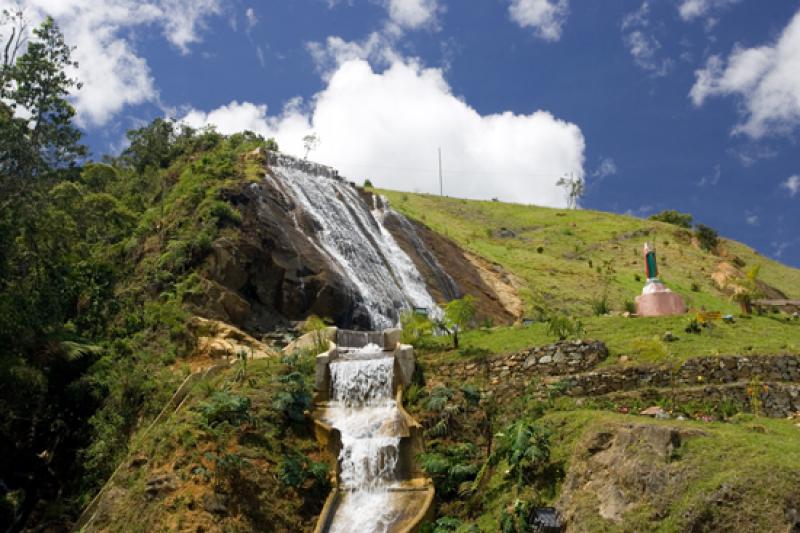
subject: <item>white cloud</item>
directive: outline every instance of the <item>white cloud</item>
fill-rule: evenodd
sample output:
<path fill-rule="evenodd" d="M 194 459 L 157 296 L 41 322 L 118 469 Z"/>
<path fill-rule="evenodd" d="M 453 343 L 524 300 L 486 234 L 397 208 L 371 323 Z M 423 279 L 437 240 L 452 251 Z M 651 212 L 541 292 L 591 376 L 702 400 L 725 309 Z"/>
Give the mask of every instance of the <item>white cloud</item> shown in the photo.
<path fill-rule="evenodd" d="M 717 185 L 721 177 L 721 167 L 719 164 L 715 164 L 711 173 L 711 174 L 703 176 L 699 181 L 697 185 L 701 187 L 706 185 L 715 186 Z"/>
<path fill-rule="evenodd" d="M 249 31 L 258 24 L 259 20 L 252 7 L 248 7 L 245 12 L 246 26 L 247 24 L 247 31 Z"/>
<path fill-rule="evenodd" d="M 740 1 L 741 0 L 681 0 L 678 7 L 679 13 L 682 19 L 686 21 L 690 21 L 699 18 L 705 17 L 715 12 L 723 9 Z M 713 24 L 716 24 L 716 19 L 713 19 Z"/>
<path fill-rule="evenodd" d="M 658 39 L 653 35 L 650 26 L 650 3 L 645 0 L 637 10 L 625 15 L 622 20 L 623 40 L 636 65 L 656 77 L 664 76 L 670 71 L 674 63 L 670 58 L 661 58 L 659 52 L 662 46 Z"/>
<path fill-rule="evenodd" d="M 757 226 L 759 223 L 759 217 L 757 214 L 753 214 L 746 212 L 745 217 L 745 222 L 749 225 L 753 226 Z"/>
<path fill-rule="evenodd" d="M 401 28 L 410 29 L 416 29 L 434 24 L 436 20 L 436 14 L 439 9 L 438 0 L 388 0 L 386 6 L 390 20 Z"/>
<path fill-rule="evenodd" d="M 509 13 L 513 21 L 523 28 L 532 27 L 536 35 L 541 38 L 548 41 L 558 41 L 561 36 L 563 26 L 569 13 L 569 0 L 510 0 Z"/>
<path fill-rule="evenodd" d="M 324 43 L 316 42 L 310 42 L 305 45 L 311 55 L 317 69 L 322 74 L 324 79 L 328 79 L 343 63 L 356 59 L 368 60 L 372 63 L 387 66 L 393 62 L 401 59 L 400 55 L 395 51 L 394 46 L 397 36 L 379 32 L 373 32 L 360 42 L 352 41 L 347 41 L 337 36 L 329 36 Z"/>
<path fill-rule="evenodd" d="M 187 53 L 191 44 L 199 41 L 206 17 L 221 12 L 221 0 L 21 0 L 19 4 L 32 24 L 37 25 L 47 14 L 52 15 L 62 29 L 69 44 L 77 47 L 73 57 L 80 64 L 76 76 L 83 84 L 83 88 L 72 95 L 80 124 L 103 125 L 124 107 L 158 99 L 158 93 L 146 60 L 137 53 L 127 30 L 142 26 L 160 26 L 163 36 L 182 53 Z M 0 0 L 0 9 L 12 7 L 18 3 L 10 0 Z"/>
<path fill-rule="evenodd" d="M 424 68 L 414 61 L 395 60 L 384 72 L 377 72 L 363 59 L 350 59 L 342 63 L 329 79 L 327 87 L 315 96 L 306 110 L 299 100 L 294 100 L 278 115 L 269 115 L 265 106 L 235 102 L 207 113 L 192 109 L 183 119 L 196 127 L 214 123 L 223 134 L 248 129 L 276 138 L 283 151 L 299 155 L 303 153 L 302 136 L 314 130 L 322 140 L 312 158 L 335 167 L 352 179 L 370 178 L 377 186 L 410 191 L 438 192 L 436 148 L 442 147 L 445 193 L 454 196 L 487 199 L 493 197 L 511 201 L 556 206 L 565 206 L 564 191 L 554 185 L 559 176 L 571 171 L 582 178 L 585 145 L 582 133 L 576 125 L 559 120 L 546 111 L 537 111 L 526 116 L 508 112 L 483 116 L 452 92 L 439 69 Z"/>
<path fill-rule="evenodd" d="M 760 138 L 769 134 L 788 133 L 800 124 L 800 12 L 798 10 L 775 44 L 752 48 L 735 47 L 726 61 L 716 55 L 709 58 L 705 67 L 696 71 L 696 80 L 690 92 L 690 97 L 696 106 L 701 106 L 707 98 L 714 96 L 735 96 L 741 99 L 743 119 L 732 131 L 736 134 L 745 134 L 752 138 Z"/>
<path fill-rule="evenodd" d="M 615 162 L 612 158 L 604 158 L 596 169 L 592 172 L 592 176 L 602 178 L 612 175 L 614 175 L 619 171 Z"/>
<path fill-rule="evenodd" d="M 786 188 L 789 192 L 790 197 L 793 197 L 800 192 L 800 175 L 794 175 L 789 177 L 786 181 L 782 183 L 782 187 Z"/>

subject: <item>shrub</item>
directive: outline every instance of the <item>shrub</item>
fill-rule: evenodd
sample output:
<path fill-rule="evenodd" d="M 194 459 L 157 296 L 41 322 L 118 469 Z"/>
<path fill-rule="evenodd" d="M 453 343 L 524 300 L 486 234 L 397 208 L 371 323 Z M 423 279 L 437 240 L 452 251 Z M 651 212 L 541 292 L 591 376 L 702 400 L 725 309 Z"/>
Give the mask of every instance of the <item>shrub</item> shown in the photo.
<path fill-rule="evenodd" d="M 665 210 L 649 217 L 650 220 L 660 221 L 671 224 L 684 228 L 691 228 L 693 220 L 692 214 L 682 213 L 675 210 Z"/>
<path fill-rule="evenodd" d="M 434 325 L 427 316 L 411 311 L 401 312 L 400 321 L 402 332 L 402 342 L 408 344 L 416 345 L 423 336 L 432 334 Z"/>
<path fill-rule="evenodd" d="M 496 439 L 497 445 L 490 459 L 491 464 L 496 464 L 501 460 L 505 460 L 509 467 L 508 474 L 514 477 L 518 488 L 531 483 L 536 475 L 543 469 L 550 457 L 550 434 L 546 428 L 531 423 L 525 420 L 520 420 L 506 428 L 503 432 L 497 434 Z"/>
<path fill-rule="evenodd" d="M 695 228 L 694 234 L 703 250 L 709 251 L 713 252 L 719 243 L 719 239 L 717 231 L 710 227 L 699 223 Z"/>
<path fill-rule="evenodd" d="M 452 337 L 454 348 L 458 349 L 458 333 L 466 328 L 470 325 L 474 318 L 476 311 L 474 299 L 471 295 L 467 295 L 462 298 L 450 301 L 445 305 L 444 312 L 444 323 L 445 327 Z"/>
<path fill-rule="evenodd" d="M 296 371 L 277 378 L 280 385 L 272 404 L 272 408 L 280 414 L 286 422 L 302 422 L 305 418 L 305 411 L 311 407 L 312 403 L 312 397 L 304 379 L 303 375 Z"/>
<path fill-rule="evenodd" d="M 314 349 L 317 354 L 328 350 L 328 340 L 325 334 L 327 326 L 325 320 L 315 315 L 310 315 L 305 321 L 302 328 L 303 332 L 313 334 L 314 345 Z"/>
<path fill-rule="evenodd" d="M 250 420 L 250 411 L 251 403 L 248 397 L 232 394 L 226 391 L 217 391 L 212 394 L 209 400 L 201 403 L 197 409 L 203 417 L 206 425 L 214 427 L 222 423 L 226 422 L 232 425 L 237 425 Z"/>
<path fill-rule="evenodd" d="M 365 179 L 363 186 L 364 189 L 370 188 L 374 187 L 373 186 L 372 182 L 368 179 Z"/>
<path fill-rule="evenodd" d="M 632 314 L 636 313 L 636 307 L 634 302 L 630 300 L 626 300 L 624 303 L 624 311 Z"/>
<path fill-rule="evenodd" d="M 610 311 L 610 307 L 607 295 L 604 295 L 599 298 L 591 300 L 591 305 L 594 315 L 598 316 L 607 315 Z"/>
<path fill-rule="evenodd" d="M 440 450 L 427 453 L 423 453 L 418 456 L 419 463 L 423 470 L 433 479 L 437 494 L 443 497 L 451 496 L 459 492 L 467 492 L 471 485 L 470 481 L 478 474 L 479 466 L 476 461 L 477 452 L 474 443 L 460 443 L 453 445 L 449 445 Z"/>
<path fill-rule="evenodd" d="M 577 338 L 582 336 L 585 334 L 585 330 L 581 321 L 569 317 L 561 314 L 553 314 L 548 319 L 548 334 L 552 335 L 563 341 L 572 336 Z"/>

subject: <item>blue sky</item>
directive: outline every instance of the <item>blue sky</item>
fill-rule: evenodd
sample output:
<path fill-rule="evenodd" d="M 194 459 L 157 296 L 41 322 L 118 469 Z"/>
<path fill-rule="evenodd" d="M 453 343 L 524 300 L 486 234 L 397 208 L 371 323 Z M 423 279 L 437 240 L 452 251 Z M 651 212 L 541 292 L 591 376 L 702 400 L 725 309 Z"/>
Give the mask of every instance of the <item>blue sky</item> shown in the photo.
<path fill-rule="evenodd" d="M 800 3 L 786 0 L 594 0 L 291 0 L 287 1 L 157 0 L 27 0 L 29 17 L 52 12 L 77 50 L 84 88 L 74 101 L 95 157 L 124 147 L 124 131 L 158 116 L 171 116 L 197 126 L 212 124 L 225 133 L 245 128 L 276 137 L 285 151 L 302 154 L 302 135 L 316 131 L 322 142 L 311 158 L 334 165 L 356 181 L 369 177 L 376 185 L 425 192 L 437 191 L 436 150 L 442 146 L 446 194 L 560 206 L 566 201 L 554 182 L 567 171 L 586 179 L 584 207 L 644 216 L 669 208 L 692 213 L 697 220 L 786 263 L 800 267 L 800 149 Z"/>

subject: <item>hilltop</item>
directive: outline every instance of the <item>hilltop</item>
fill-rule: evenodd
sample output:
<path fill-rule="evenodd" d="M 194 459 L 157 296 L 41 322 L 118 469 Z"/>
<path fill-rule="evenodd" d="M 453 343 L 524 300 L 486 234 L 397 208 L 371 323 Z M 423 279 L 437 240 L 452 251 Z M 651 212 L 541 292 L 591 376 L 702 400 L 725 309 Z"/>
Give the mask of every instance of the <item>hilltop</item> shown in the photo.
<path fill-rule="evenodd" d="M 739 316 L 740 310 L 724 280 L 743 276 L 749 267 L 759 265 L 759 286 L 768 297 L 800 298 L 800 271 L 764 256 L 744 244 L 723 237 L 712 251 L 702 248 L 690 229 L 654 220 L 584 209 L 567 210 L 490 201 L 479 201 L 384 190 L 378 190 L 396 210 L 456 244 L 460 248 L 485 260 L 496 271 L 502 273 L 522 301 L 520 316 L 535 321 L 530 327 L 496 327 L 467 333 L 465 345 L 497 353 L 552 341 L 544 323 L 548 312 L 558 311 L 581 318 L 588 336 L 606 341 L 613 355 L 626 356 L 632 361 L 649 362 L 661 357 L 652 342 L 670 330 L 678 339 L 669 345 L 670 353 L 678 357 L 747 353 L 800 353 L 800 331 L 787 322 L 786 313 L 741 318 L 733 326 L 719 322 L 711 335 L 690 335 L 682 333 L 689 319 L 700 311 L 712 311 Z M 688 316 L 629 319 L 622 315 L 631 309 L 644 284 L 642 246 L 646 240 L 657 245 L 660 277 L 670 289 L 682 295 L 690 309 Z M 597 307 L 604 300 L 606 309 L 599 313 Z"/>

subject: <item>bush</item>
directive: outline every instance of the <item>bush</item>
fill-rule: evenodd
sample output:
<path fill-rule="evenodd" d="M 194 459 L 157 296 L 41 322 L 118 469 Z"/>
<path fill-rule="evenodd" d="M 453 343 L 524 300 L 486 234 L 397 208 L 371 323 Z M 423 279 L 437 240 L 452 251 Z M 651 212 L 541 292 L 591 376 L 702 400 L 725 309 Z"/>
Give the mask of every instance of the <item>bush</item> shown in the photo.
<path fill-rule="evenodd" d="M 401 314 L 400 318 L 400 322 L 402 330 L 402 343 L 416 345 L 423 336 L 432 334 L 434 325 L 427 316 L 411 311 L 406 311 Z"/>
<path fill-rule="evenodd" d="M 610 311 L 610 307 L 607 296 L 603 294 L 602 298 L 594 299 L 591 302 L 592 309 L 595 316 L 600 316 L 608 314 Z"/>
<path fill-rule="evenodd" d="M 698 224 L 695 229 L 694 233 L 702 249 L 713 252 L 719 243 L 719 239 L 717 231 L 710 227 L 702 224 Z"/>
<path fill-rule="evenodd" d="M 304 379 L 303 375 L 298 372 L 292 372 L 278 378 L 278 382 L 282 385 L 276 393 L 271 407 L 276 411 L 278 411 L 286 422 L 302 422 L 305 418 L 305 411 L 311 407 L 312 403 L 312 397 Z"/>
<path fill-rule="evenodd" d="M 553 314 L 548 319 L 548 334 L 555 336 L 560 340 L 565 340 L 569 337 L 573 336 L 579 338 L 585 334 L 585 330 L 581 321 L 566 316 L 561 314 Z"/>
<path fill-rule="evenodd" d="M 302 331 L 307 334 L 309 333 L 313 334 L 314 346 L 315 353 L 321 353 L 326 351 L 329 349 L 328 340 L 325 334 L 327 326 L 325 320 L 315 315 L 310 315 L 305 321 L 302 327 Z"/>
<path fill-rule="evenodd" d="M 634 302 L 630 300 L 626 300 L 624 303 L 624 308 L 625 312 L 627 312 L 631 314 L 635 314 L 636 312 L 636 307 Z"/>
<path fill-rule="evenodd" d="M 538 473 L 542 471 L 550 456 L 550 434 L 546 428 L 531 423 L 525 420 L 519 420 L 497 435 L 497 446 L 490 459 L 491 464 L 496 464 L 501 460 L 505 460 L 509 467 L 508 475 L 514 477 L 518 488 L 531 483 Z"/>
<path fill-rule="evenodd" d="M 209 400 L 201 403 L 197 409 L 203 417 L 205 424 L 210 427 L 214 427 L 222 423 L 226 422 L 232 425 L 238 425 L 250 420 L 250 411 L 251 403 L 248 397 L 232 394 L 226 391 L 217 391 L 212 394 Z"/>
<path fill-rule="evenodd" d="M 691 228 L 693 220 L 692 214 L 683 213 L 673 210 L 665 210 L 649 217 L 650 220 L 660 221 L 678 226 L 684 228 Z"/>

